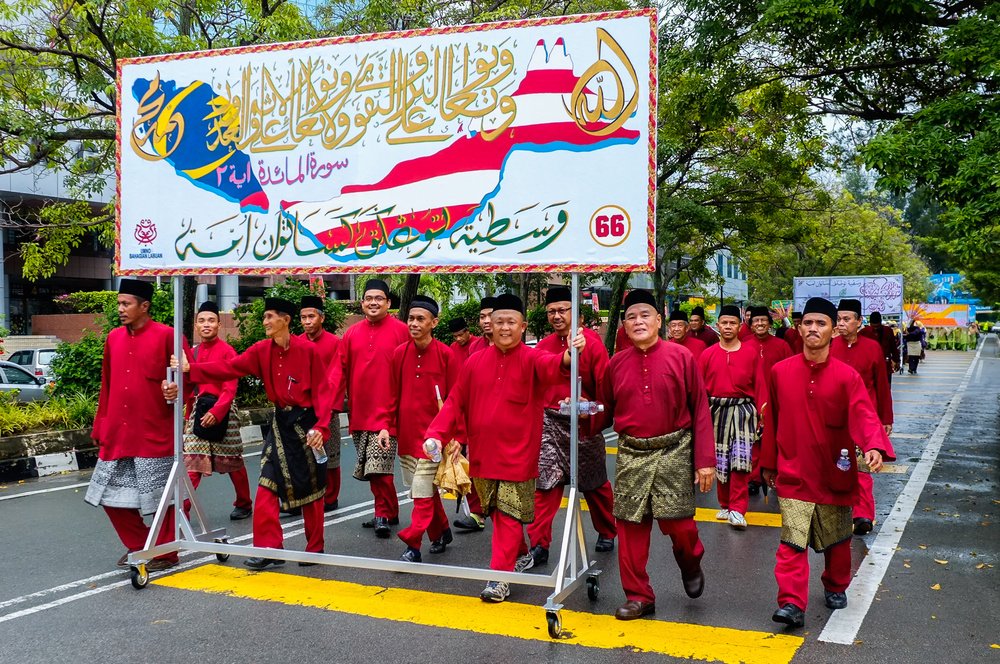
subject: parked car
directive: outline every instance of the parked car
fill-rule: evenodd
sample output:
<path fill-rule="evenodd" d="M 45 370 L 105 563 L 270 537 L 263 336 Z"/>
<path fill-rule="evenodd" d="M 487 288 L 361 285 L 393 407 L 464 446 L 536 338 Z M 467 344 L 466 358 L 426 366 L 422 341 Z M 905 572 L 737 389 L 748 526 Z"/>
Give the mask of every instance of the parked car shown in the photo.
<path fill-rule="evenodd" d="M 33 376 L 20 366 L 8 361 L 0 361 L 0 392 L 10 392 L 18 389 L 18 402 L 25 402 L 41 401 L 47 399 L 46 385 L 49 380 L 44 376 Z"/>
<path fill-rule="evenodd" d="M 40 348 L 36 349 L 25 349 L 16 351 L 6 360 L 20 366 L 34 376 L 44 376 L 48 377 L 50 375 L 49 366 L 56 352 L 56 348 Z"/>

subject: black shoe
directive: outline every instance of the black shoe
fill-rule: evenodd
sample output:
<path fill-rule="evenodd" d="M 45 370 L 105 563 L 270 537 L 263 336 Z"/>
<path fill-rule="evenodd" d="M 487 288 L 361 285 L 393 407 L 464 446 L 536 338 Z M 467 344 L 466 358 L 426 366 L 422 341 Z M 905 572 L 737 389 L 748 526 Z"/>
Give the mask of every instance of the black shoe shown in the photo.
<path fill-rule="evenodd" d="M 705 579 L 703 571 L 699 568 L 697 572 L 691 576 L 686 578 L 682 577 L 682 582 L 687 596 L 691 598 L 698 598 L 703 594 Z"/>
<path fill-rule="evenodd" d="M 771 619 L 775 622 L 782 623 L 794 627 L 804 627 L 805 612 L 797 606 L 788 602 L 787 604 L 775 611 Z"/>
<path fill-rule="evenodd" d="M 444 531 L 439 539 L 433 541 L 429 550 L 433 554 L 437 554 L 445 552 L 447 545 L 453 543 L 453 535 L 450 528 Z"/>
<path fill-rule="evenodd" d="M 363 528 L 375 528 L 376 517 L 372 519 L 367 521 L 366 521 L 361 524 Z M 391 526 L 398 525 L 399 521 L 398 516 L 397 518 L 386 519 L 385 517 L 381 519 Z"/>
<path fill-rule="evenodd" d="M 422 562 L 422 559 L 420 550 L 408 546 L 404 553 L 400 556 L 400 560 L 407 562 L 419 563 Z"/>
<path fill-rule="evenodd" d="M 235 507 L 230 515 L 230 520 L 244 520 L 252 515 L 252 509 L 240 507 Z"/>
<path fill-rule="evenodd" d="M 530 554 L 534 561 L 534 567 L 538 567 L 547 564 L 549 556 L 549 550 L 539 545 L 537 545 L 530 550 Z"/>
<path fill-rule="evenodd" d="M 748 494 L 751 496 L 756 496 L 760 493 L 761 483 L 754 481 L 750 481 L 748 484 Z"/>
<path fill-rule="evenodd" d="M 825 599 L 827 607 L 835 610 L 842 609 L 847 607 L 847 600 L 846 593 L 841 593 L 825 590 Z"/>
<path fill-rule="evenodd" d="M 299 563 L 298 561 L 298 566 L 303 567 L 309 567 L 318 565 L 320 563 L 310 562 L 306 562 L 300 561 Z M 325 551 L 321 551 L 317 553 L 322 553 Z"/>
<path fill-rule="evenodd" d="M 259 557 L 252 557 L 244 560 L 244 565 L 250 568 L 259 570 L 264 569 L 269 566 L 282 566 L 286 563 L 284 560 Z"/>
<path fill-rule="evenodd" d="M 302 507 L 295 507 L 288 510 L 281 510 L 281 516 L 302 516 Z"/>
<path fill-rule="evenodd" d="M 599 535 L 595 547 L 595 552 L 610 552 L 614 550 L 614 538 L 605 538 Z"/>
<path fill-rule="evenodd" d="M 375 517 L 373 525 L 375 536 L 384 540 L 391 536 L 391 531 L 389 526 L 390 520 L 383 517 Z"/>
<path fill-rule="evenodd" d="M 339 507 L 339 499 L 332 502 L 334 503 L 324 504 L 324 512 L 329 512 L 337 510 Z"/>
<path fill-rule="evenodd" d="M 453 521 L 453 526 L 460 531 L 476 532 L 484 530 L 485 526 L 485 522 L 481 522 L 471 515 Z"/>
<path fill-rule="evenodd" d="M 873 529 L 873 521 L 866 518 L 853 518 L 854 528 L 854 535 L 862 536 L 871 533 Z"/>

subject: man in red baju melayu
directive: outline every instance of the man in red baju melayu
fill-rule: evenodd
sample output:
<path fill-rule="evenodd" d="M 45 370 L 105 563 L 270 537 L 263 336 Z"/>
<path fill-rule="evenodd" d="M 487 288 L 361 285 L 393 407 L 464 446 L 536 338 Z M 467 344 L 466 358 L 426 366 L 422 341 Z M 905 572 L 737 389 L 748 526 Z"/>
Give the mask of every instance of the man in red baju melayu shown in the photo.
<path fill-rule="evenodd" d="M 668 342 L 682 346 L 692 353 L 696 360 L 707 347 L 705 343 L 693 337 L 689 334 L 689 326 L 687 314 L 680 310 L 673 310 L 670 315 L 668 325 Z"/>

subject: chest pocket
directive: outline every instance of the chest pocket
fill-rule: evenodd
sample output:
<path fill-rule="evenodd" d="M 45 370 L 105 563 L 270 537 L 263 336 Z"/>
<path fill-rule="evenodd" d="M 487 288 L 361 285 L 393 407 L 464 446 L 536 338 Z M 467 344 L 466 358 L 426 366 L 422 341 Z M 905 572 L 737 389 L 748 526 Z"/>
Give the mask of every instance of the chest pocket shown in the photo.
<path fill-rule="evenodd" d="M 291 400 L 298 401 L 303 398 L 305 394 L 308 390 L 308 386 L 303 381 L 303 377 L 295 377 L 297 382 L 288 379 L 288 393 Z"/>
<path fill-rule="evenodd" d="M 846 404 L 842 402 L 830 400 L 819 400 L 820 408 L 825 426 L 832 429 L 843 429 L 847 423 L 847 415 Z"/>

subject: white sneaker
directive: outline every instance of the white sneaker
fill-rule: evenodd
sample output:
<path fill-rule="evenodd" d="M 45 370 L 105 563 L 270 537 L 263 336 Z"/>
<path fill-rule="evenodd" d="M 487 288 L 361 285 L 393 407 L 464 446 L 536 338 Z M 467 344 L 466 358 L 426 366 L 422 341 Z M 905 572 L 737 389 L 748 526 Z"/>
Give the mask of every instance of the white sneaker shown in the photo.
<path fill-rule="evenodd" d="M 729 512 L 728 521 L 729 525 L 740 530 L 745 530 L 747 526 L 747 523 L 743 514 L 735 511 Z"/>
<path fill-rule="evenodd" d="M 519 557 L 516 561 L 513 572 L 523 572 L 534 567 L 534 558 L 529 551 L 529 553 Z"/>
<path fill-rule="evenodd" d="M 718 511 L 715 517 L 716 520 L 724 521 L 729 519 L 730 515 L 730 511 L 727 509 L 722 509 Z"/>
<path fill-rule="evenodd" d="M 509 595 L 509 584 L 502 582 L 490 581 L 482 592 L 480 596 L 482 600 L 497 603 L 503 602 Z"/>

